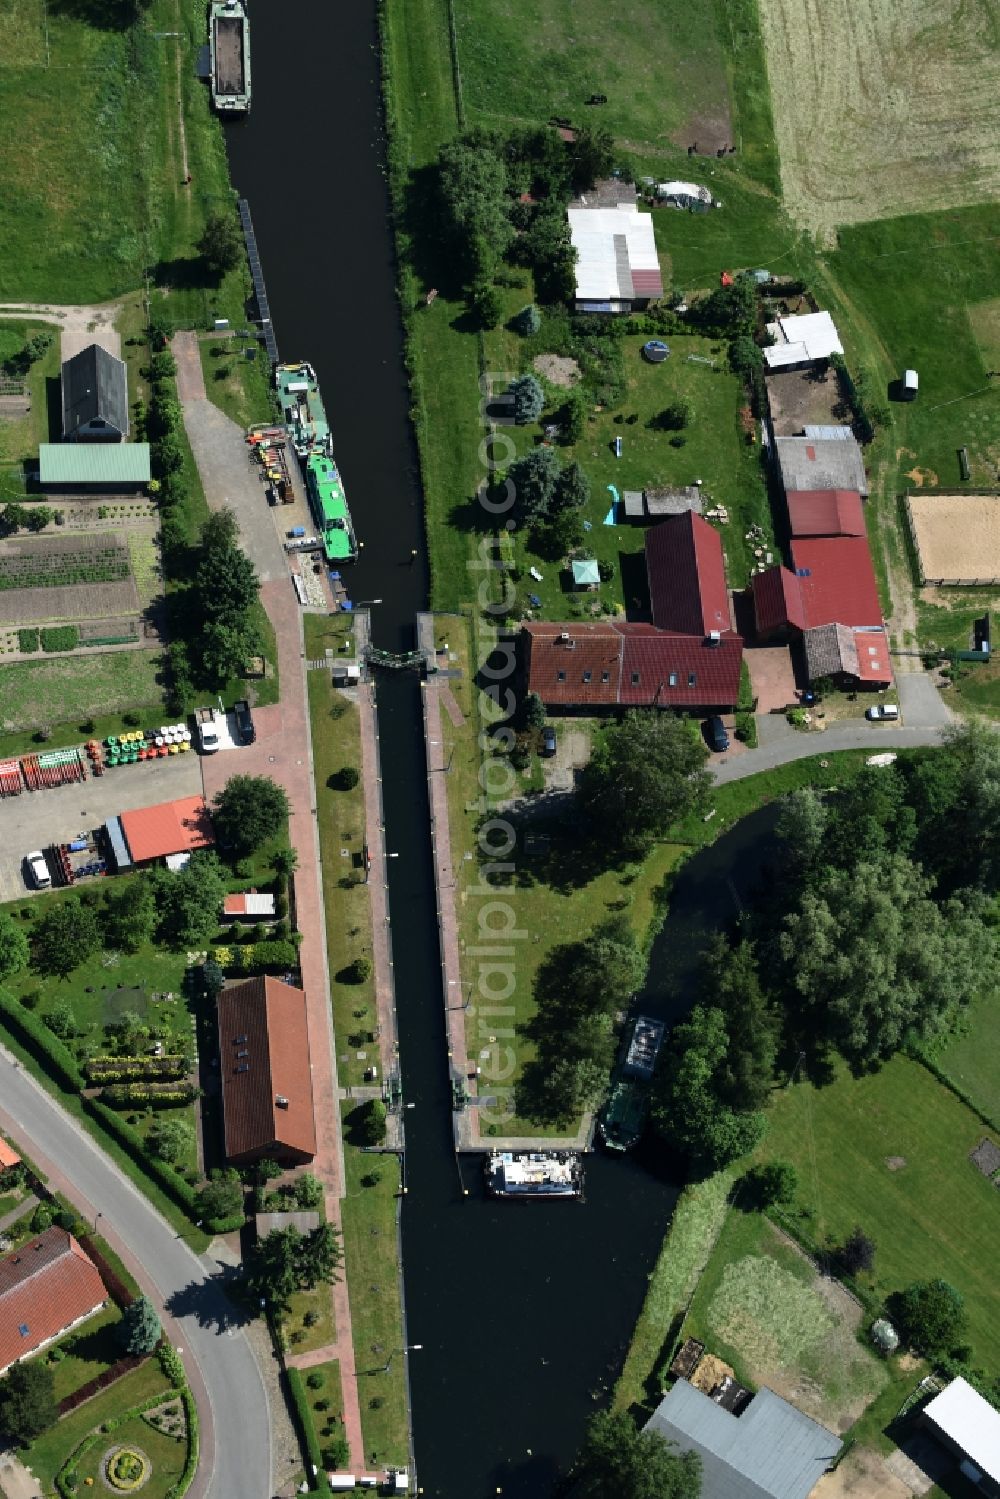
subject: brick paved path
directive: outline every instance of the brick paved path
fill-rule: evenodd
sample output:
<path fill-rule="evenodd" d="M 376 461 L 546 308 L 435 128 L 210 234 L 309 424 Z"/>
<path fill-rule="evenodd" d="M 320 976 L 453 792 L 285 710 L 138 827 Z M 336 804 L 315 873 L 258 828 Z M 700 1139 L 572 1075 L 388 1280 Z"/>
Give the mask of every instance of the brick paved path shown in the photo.
<path fill-rule="evenodd" d="M 294 882 L 299 927 L 303 934 L 300 963 L 307 1005 L 318 1152 L 311 1168 L 324 1186 L 327 1219 L 340 1229 L 340 1199 L 344 1193 L 344 1170 L 321 883 L 301 612 L 288 577 L 262 585 L 261 600 L 276 632 L 282 700 L 276 707 L 256 711 L 257 738 L 253 745 L 202 758 L 206 797 L 211 798 L 234 773 L 268 775 L 284 787 L 292 807 L 288 834 L 299 859 Z M 328 1356 L 339 1360 L 343 1385 L 345 1433 L 350 1444 L 352 1464 L 361 1466 L 364 1452 L 356 1378 L 350 1307 L 346 1281 L 336 1281 L 332 1292 L 337 1341 Z"/>
<path fill-rule="evenodd" d="M 298 856 L 295 886 L 298 923 L 303 936 L 299 957 L 307 1007 L 318 1152 L 311 1168 L 324 1186 L 327 1219 L 339 1230 L 345 1179 L 321 880 L 302 616 L 292 585 L 284 553 L 260 485 L 249 463 L 242 431 L 206 400 L 196 337 L 178 333 L 173 341 L 184 420 L 210 508 L 232 507 L 237 517 L 242 547 L 254 562 L 262 581 L 261 600 L 276 634 L 281 694 L 279 705 L 255 711 L 256 743 L 201 759 L 205 796 L 211 798 L 234 773 L 269 775 L 285 789 L 291 806 L 288 837 Z M 354 1467 L 361 1472 L 364 1458 L 348 1288 L 342 1278 L 331 1288 L 337 1341 L 328 1353 L 339 1360 L 343 1389 L 345 1431 Z"/>

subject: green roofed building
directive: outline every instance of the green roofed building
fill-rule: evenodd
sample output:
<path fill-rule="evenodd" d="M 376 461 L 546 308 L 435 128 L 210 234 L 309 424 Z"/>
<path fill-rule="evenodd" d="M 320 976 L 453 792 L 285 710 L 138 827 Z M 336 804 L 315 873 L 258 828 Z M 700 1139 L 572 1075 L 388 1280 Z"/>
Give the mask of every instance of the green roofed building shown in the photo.
<path fill-rule="evenodd" d="M 104 490 L 120 492 L 139 489 L 150 483 L 150 445 L 142 443 L 98 444 L 66 443 L 62 444 L 41 444 L 39 450 L 39 483 L 44 488 L 64 491 L 79 490 Z"/>

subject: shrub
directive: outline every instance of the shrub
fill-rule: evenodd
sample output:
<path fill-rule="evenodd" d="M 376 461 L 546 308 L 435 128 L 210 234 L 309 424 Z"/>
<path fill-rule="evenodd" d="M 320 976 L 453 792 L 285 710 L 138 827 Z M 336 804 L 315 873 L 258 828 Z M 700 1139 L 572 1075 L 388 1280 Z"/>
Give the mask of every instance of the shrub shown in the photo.
<path fill-rule="evenodd" d="M 41 1234 L 52 1225 L 54 1216 L 52 1207 L 44 1202 L 40 1202 L 34 1210 L 31 1220 L 31 1231 L 36 1234 Z"/>
<path fill-rule="evenodd" d="M 305 1389 L 301 1375 L 296 1368 L 288 1368 L 287 1373 L 289 1389 L 301 1439 L 306 1453 L 307 1467 L 311 1487 L 315 1486 L 312 1468 L 319 1474 L 324 1471 L 325 1461 L 317 1439 Z"/>
<path fill-rule="evenodd" d="M 774 1205 L 787 1205 L 793 1201 L 797 1189 L 798 1179 L 795 1169 L 790 1163 L 778 1161 L 755 1166 L 744 1175 L 743 1183 L 753 1205 L 763 1208 Z"/>
<path fill-rule="evenodd" d="M 385 1104 L 379 1099 L 370 1099 L 352 1112 L 350 1121 L 360 1143 L 370 1146 L 376 1146 L 384 1143 L 387 1131 L 387 1118 Z"/>
<path fill-rule="evenodd" d="M 845 1242 L 838 1250 L 835 1257 L 838 1267 L 846 1274 L 854 1276 L 862 1272 L 869 1272 L 873 1269 L 876 1251 L 876 1246 L 873 1240 L 864 1234 L 860 1226 L 856 1226 Z"/>
<path fill-rule="evenodd" d="M 187 1377 L 185 1367 L 180 1356 L 172 1345 L 163 1340 L 157 1351 L 158 1360 L 165 1376 L 175 1388 L 182 1389 L 187 1388 Z"/>
<path fill-rule="evenodd" d="M 42 649 L 47 652 L 61 652 L 75 649 L 79 642 L 79 633 L 76 625 L 66 625 L 40 629 L 40 636 Z"/>
<path fill-rule="evenodd" d="M 960 1342 L 966 1327 L 966 1317 L 963 1298 L 958 1291 L 942 1278 L 927 1282 L 916 1282 L 890 1298 L 890 1311 L 904 1339 L 910 1348 L 929 1357 L 950 1352 Z"/>
<path fill-rule="evenodd" d="M 515 331 L 525 337 L 534 335 L 538 332 L 541 325 L 541 316 L 536 305 L 529 304 L 516 313 L 512 320 L 512 325 Z"/>
<path fill-rule="evenodd" d="M 306 1383 L 309 1388 L 316 1390 L 321 1389 L 325 1382 L 324 1375 L 315 1370 L 310 1372 L 306 1379 Z"/>
<path fill-rule="evenodd" d="M 346 1438 L 342 1436 L 333 1440 L 322 1448 L 322 1458 L 325 1469 L 329 1471 L 344 1470 L 349 1460 L 349 1448 Z"/>
<path fill-rule="evenodd" d="M 372 975 L 372 964 L 370 959 L 362 956 L 357 958 L 344 968 L 338 976 L 344 983 L 359 984 L 366 982 Z"/>

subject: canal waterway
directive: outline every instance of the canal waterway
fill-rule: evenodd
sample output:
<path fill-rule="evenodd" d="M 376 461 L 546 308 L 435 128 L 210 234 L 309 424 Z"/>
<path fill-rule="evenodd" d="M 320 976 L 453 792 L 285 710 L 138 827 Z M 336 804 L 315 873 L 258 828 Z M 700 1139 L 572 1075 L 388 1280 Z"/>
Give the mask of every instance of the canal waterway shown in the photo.
<path fill-rule="evenodd" d="M 677 1193 L 630 1162 L 594 1156 L 587 1163 L 587 1203 L 509 1204 L 485 1199 L 475 1162 L 459 1167 L 454 1158 L 418 679 L 411 673 L 381 675 L 378 700 L 387 846 L 400 856 L 388 863 L 406 1122 L 407 1195 L 403 1215 L 404 1274 L 409 1342 L 423 1345 L 410 1359 L 416 1462 L 423 1493 L 454 1499 L 484 1499 L 501 1491 L 515 1499 L 541 1499 L 579 1444 L 585 1423 L 616 1376 Z M 254 97 L 250 120 L 226 128 L 232 179 L 251 207 L 281 356 L 315 363 L 355 524 L 365 549 L 350 576 L 355 600 L 382 600 L 372 608 L 374 641 L 393 651 L 413 644 L 415 614 L 427 606 L 427 575 L 421 499 L 404 370 L 384 158 L 374 0 L 343 6 L 324 0 L 300 0 L 293 13 L 274 3 L 252 6 Z"/>

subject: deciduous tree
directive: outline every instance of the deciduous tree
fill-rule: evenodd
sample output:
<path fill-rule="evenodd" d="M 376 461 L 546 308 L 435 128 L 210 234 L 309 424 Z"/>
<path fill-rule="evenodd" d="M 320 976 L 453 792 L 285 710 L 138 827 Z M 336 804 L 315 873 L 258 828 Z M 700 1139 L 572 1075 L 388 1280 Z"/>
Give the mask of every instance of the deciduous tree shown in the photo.
<path fill-rule="evenodd" d="M 573 1494 L 582 1499 L 697 1499 L 701 1491 L 701 1461 L 695 1452 L 682 1453 L 655 1432 L 640 1431 L 628 1413 L 607 1411 L 595 1415 L 588 1425 L 585 1441 L 574 1468 Z"/>
<path fill-rule="evenodd" d="M 236 857 L 246 857 L 282 831 L 287 824 L 290 808 L 285 791 L 271 777 L 233 776 L 213 801 L 213 818 L 218 838 L 223 846 L 232 850 Z"/>
<path fill-rule="evenodd" d="M 102 921 L 106 947 L 132 954 L 151 939 L 156 923 L 157 916 L 155 895 L 152 883 L 141 875 L 110 885 L 106 893 Z"/>
<path fill-rule="evenodd" d="M 590 761 L 581 776 L 578 804 L 611 848 L 640 853 L 658 837 L 664 836 L 686 813 L 699 804 L 711 783 L 704 767 L 707 753 L 686 722 L 667 712 L 632 712 L 600 734 Z"/>
<path fill-rule="evenodd" d="M 75 894 L 64 898 L 51 906 L 34 926 L 32 937 L 33 962 L 38 972 L 58 977 L 66 977 L 99 947 L 100 933 L 97 918 L 92 907 L 83 904 Z"/>
<path fill-rule="evenodd" d="M 221 866 L 216 855 L 206 850 L 196 850 L 185 868 L 179 871 L 159 870 L 152 876 L 159 915 L 157 934 L 161 941 L 180 947 L 192 947 L 207 941 L 213 936 L 218 926 L 226 887 Z"/>
<path fill-rule="evenodd" d="M 5 913 L 0 913 L 0 981 L 13 977 L 27 966 L 30 955 L 29 943 L 20 925 L 11 917 Z"/>
<path fill-rule="evenodd" d="M 967 1322 L 963 1297 L 949 1282 L 940 1279 L 914 1283 L 890 1299 L 890 1309 L 902 1337 L 910 1348 L 929 1357 L 947 1353 L 960 1344 L 965 1333 Z"/>
<path fill-rule="evenodd" d="M 220 277 L 237 266 L 240 260 L 243 242 L 241 232 L 234 215 L 230 212 L 210 215 L 197 247 L 207 269 L 212 276 Z"/>
<path fill-rule="evenodd" d="M 54 1378 L 51 1368 L 45 1363 L 36 1360 L 25 1363 L 15 1363 L 0 1383 L 0 1431 L 14 1443 L 25 1445 L 54 1425 L 59 1413 L 54 1396 Z"/>

